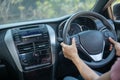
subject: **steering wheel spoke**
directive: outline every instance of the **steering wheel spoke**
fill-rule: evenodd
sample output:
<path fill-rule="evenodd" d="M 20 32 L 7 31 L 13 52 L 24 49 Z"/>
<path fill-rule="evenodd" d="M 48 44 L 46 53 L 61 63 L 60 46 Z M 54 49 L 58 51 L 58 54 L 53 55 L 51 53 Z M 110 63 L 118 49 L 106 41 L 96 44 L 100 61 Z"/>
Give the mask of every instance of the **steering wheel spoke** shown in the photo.
<path fill-rule="evenodd" d="M 115 39 L 115 35 L 109 30 L 107 29 L 105 29 L 101 31 L 103 34 L 105 39 L 108 39 L 110 37 L 114 39 Z"/>
<path fill-rule="evenodd" d="M 103 56 L 103 52 L 100 53 L 95 55 L 88 55 L 95 61 L 101 61 Z"/>

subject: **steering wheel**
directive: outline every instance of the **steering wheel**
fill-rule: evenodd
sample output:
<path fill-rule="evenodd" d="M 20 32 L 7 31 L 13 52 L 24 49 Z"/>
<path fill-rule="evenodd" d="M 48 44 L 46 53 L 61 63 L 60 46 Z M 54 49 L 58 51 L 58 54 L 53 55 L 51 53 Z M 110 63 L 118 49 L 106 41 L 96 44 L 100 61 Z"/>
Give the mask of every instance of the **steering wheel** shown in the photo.
<path fill-rule="evenodd" d="M 111 37 L 115 40 L 117 40 L 116 32 L 115 31 L 112 26 L 105 17 L 97 13 L 93 12 L 78 12 L 74 14 L 67 20 L 67 22 L 65 24 L 63 31 L 63 39 L 64 43 L 69 44 L 71 43 L 71 38 L 68 34 L 69 28 L 70 30 L 70 24 L 77 18 L 86 16 L 84 17 L 93 17 L 100 20 L 104 25 L 100 30 L 91 30 L 83 31 L 79 33 L 72 36 L 73 37 L 75 38 L 77 49 L 83 52 L 88 57 L 92 60 L 91 61 L 83 60 L 86 64 L 93 68 L 97 68 L 102 67 L 109 63 L 114 57 L 115 55 L 115 50 L 113 46 L 113 48 L 110 52 L 108 56 L 105 58 L 103 58 L 104 53 L 105 49 L 105 45 L 107 44 L 111 44 L 110 43 L 108 40 L 109 37 Z M 83 53 L 78 53 L 81 54 Z"/>

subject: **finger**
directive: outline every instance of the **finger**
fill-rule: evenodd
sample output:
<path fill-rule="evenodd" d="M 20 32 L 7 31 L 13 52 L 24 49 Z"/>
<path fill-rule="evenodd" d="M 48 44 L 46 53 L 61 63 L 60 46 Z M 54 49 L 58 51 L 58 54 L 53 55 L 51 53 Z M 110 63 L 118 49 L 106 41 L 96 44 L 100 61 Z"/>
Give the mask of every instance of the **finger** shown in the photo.
<path fill-rule="evenodd" d="M 64 48 L 62 48 L 63 53 L 64 52 Z"/>
<path fill-rule="evenodd" d="M 116 44 L 117 42 L 110 37 L 109 36 L 109 40 L 112 44 Z"/>
<path fill-rule="evenodd" d="M 63 47 L 64 45 L 63 41 L 60 45 Z"/>
<path fill-rule="evenodd" d="M 111 43 L 109 50 L 110 51 L 112 51 L 113 47 L 113 45 Z"/>
<path fill-rule="evenodd" d="M 76 46 L 75 38 L 72 38 L 72 45 Z"/>
<path fill-rule="evenodd" d="M 62 47 L 66 47 L 67 45 L 62 42 L 61 45 Z"/>

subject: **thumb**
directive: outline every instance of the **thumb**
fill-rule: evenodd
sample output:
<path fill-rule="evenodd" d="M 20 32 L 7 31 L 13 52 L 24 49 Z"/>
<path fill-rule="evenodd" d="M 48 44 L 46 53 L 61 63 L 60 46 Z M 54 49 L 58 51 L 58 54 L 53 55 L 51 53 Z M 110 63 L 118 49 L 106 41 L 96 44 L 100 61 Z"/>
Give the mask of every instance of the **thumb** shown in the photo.
<path fill-rule="evenodd" d="M 66 43 L 65 45 L 62 41 L 61 45 L 63 48 L 66 47 Z"/>
<path fill-rule="evenodd" d="M 109 36 L 109 41 L 113 44 L 115 45 L 117 42 L 110 37 Z"/>
<path fill-rule="evenodd" d="M 72 45 L 76 46 L 75 38 L 72 38 Z"/>

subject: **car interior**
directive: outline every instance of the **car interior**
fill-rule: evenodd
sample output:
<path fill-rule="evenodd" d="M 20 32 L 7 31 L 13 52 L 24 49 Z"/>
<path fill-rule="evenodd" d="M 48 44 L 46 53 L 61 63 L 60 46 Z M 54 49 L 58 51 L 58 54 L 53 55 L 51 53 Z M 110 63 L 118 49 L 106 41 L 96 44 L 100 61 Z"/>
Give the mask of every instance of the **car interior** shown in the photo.
<path fill-rule="evenodd" d="M 15 17 L 13 22 L 11 16 L 8 22 L 2 22 L 7 19 L 9 18 L 4 17 L 0 17 L 0 80 L 63 80 L 64 77 L 69 76 L 78 77 L 80 74 L 75 65 L 69 60 L 64 57 L 60 43 L 63 42 L 69 45 L 71 44 L 71 39 L 75 37 L 76 44 L 78 51 L 79 57 L 91 68 L 98 73 L 102 74 L 110 70 L 115 61 L 117 57 L 115 54 L 115 49 L 109 50 L 109 48 L 111 44 L 108 39 L 110 37 L 119 42 L 120 40 L 120 17 L 120 9 L 119 11 L 120 5 L 120 0 L 93 0 L 96 2 L 95 3 L 92 8 L 86 11 L 81 11 L 81 9 L 77 10 L 78 11 L 71 13 L 73 14 L 65 15 L 60 17 L 44 19 L 38 19 L 25 20 L 25 16 L 20 15 L 22 16 L 23 20 L 18 20 Z M 6 12 L 6 13 L 3 14 L 4 9 L 1 5 L 10 5 L 12 4 L 5 4 L 6 0 L 1 0 L 0 3 L 0 16 L 6 15 L 9 11 L 10 6 L 6 8 Z M 32 1 L 38 1 L 43 2 L 48 0 L 29 0 Z M 7 1 L 13 3 L 13 7 L 15 3 L 14 1 L 15 0 L 9 0 Z M 45 7 L 48 3 L 42 7 L 45 11 L 47 7 Z M 85 2 L 88 0 L 75 0 L 80 2 L 82 1 Z M 22 11 L 25 7 L 20 7 L 18 8 Z M 53 14 L 48 11 L 47 10 L 45 14 Z M 17 2 L 21 1 L 25 1 L 24 0 L 16 0 L 16 4 Z M 49 0 L 58 2 L 61 0 Z M 38 16 L 42 16 L 41 12 Z M 87 6 L 91 6 L 88 4 L 84 5 Z M 62 9 L 66 8 L 69 11 L 66 6 Z M 73 0 L 69 0 L 73 2 L 75 1 Z M 58 4 L 53 4 L 56 5 L 60 5 Z M 27 4 L 27 2 L 23 4 Z M 18 13 L 20 12 L 16 12 L 14 13 Z M 117 6 L 114 5 L 117 4 Z"/>

